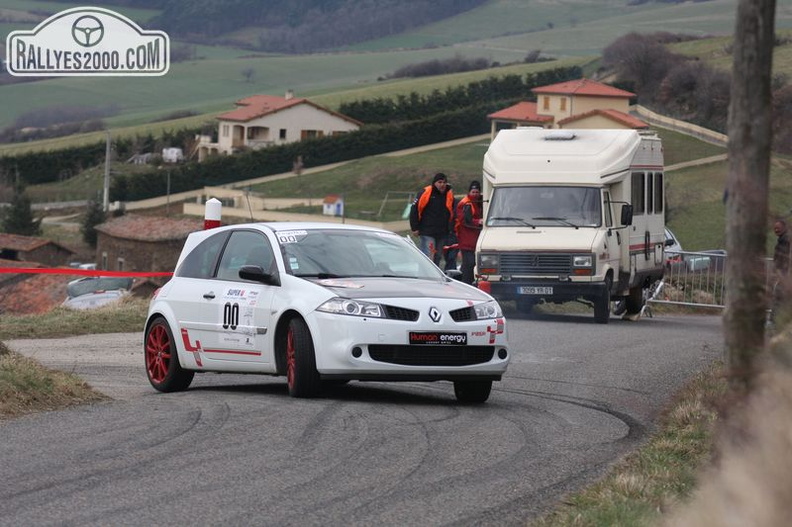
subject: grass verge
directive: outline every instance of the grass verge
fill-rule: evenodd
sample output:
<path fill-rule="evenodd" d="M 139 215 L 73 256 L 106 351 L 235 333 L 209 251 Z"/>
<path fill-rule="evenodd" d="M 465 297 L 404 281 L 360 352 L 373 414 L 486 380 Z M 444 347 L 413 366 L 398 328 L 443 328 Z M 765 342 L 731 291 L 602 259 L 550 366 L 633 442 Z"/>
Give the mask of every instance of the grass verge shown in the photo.
<path fill-rule="evenodd" d="M 46 313 L 35 315 L 0 315 L 0 340 L 24 338 L 54 338 L 78 335 L 123 332 L 138 332 L 143 330 L 149 299 L 125 298 L 118 302 L 93 310 L 76 310 L 62 307 L 58 307 Z"/>
<path fill-rule="evenodd" d="M 63 409 L 70 406 L 105 400 L 108 398 L 97 392 L 76 376 L 63 372 L 48 370 L 35 361 L 24 357 L 8 349 L 4 343 L 0 342 L 0 420 L 8 419 L 35 412 Z"/>
<path fill-rule="evenodd" d="M 657 431 L 645 445 L 616 464 L 603 479 L 578 493 L 566 497 L 557 509 L 533 522 L 532 527 L 590 526 L 597 527 L 653 525 L 669 509 L 689 496 L 695 487 L 698 468 L 707 463 L 713 450 L 713 439 L 718 417 L 718 405 L 726 392 L 727 386 L 722 364 L 716 364 L 697 375 L 675 396 L 661 417 Z"/>

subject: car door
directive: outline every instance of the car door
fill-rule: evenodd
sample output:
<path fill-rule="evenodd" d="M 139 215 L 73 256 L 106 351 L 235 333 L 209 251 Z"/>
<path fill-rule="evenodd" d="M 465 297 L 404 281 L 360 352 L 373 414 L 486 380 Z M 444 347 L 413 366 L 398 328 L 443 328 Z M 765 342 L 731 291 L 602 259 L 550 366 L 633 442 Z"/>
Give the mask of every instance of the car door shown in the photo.
<path fill-rule="evenodd" d="M 216 275 L 211 285 L 214 296 L 206 306 L 213 335 L 208 339 L 212 346 L 205 345 L 203 351 L 208 361 L 231 362 L 253 362 L 274 364 L 273 343 L 274 326 L 270 310 L 273 298 L 279 287 L 240 279 L 238 270 L 244 265 L 258 265 L 268 272 L 274 272 L 276 264 L 272 247 L 265 235 L 255 230 L 236 230 L 231 233 L 218 264 Z"/>

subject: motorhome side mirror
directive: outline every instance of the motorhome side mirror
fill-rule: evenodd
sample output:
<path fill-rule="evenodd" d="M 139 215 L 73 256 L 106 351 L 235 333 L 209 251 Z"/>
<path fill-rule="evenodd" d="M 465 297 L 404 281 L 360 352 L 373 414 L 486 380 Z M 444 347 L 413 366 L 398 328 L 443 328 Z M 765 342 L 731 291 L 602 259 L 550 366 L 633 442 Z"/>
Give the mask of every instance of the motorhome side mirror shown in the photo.
<path fill-rule="evenodd" d="M 628 226 L 632 224 L 633 214 L 633 209 L 632 205 L 624 204 L 621 210 L 621 225 Z"/>

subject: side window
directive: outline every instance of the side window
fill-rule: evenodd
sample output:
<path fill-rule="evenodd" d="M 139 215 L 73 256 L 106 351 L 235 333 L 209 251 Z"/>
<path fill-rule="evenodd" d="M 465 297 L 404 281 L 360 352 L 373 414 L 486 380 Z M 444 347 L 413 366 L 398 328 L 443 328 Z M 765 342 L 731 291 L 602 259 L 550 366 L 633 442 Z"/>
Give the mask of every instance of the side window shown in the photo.
<path fill-rule="evenodd" d="M 644 199 L 645 193 L 645 184 L 644 173 L 632 173 L 632 182 L 631 203 L 633 207 L 633 215 L 642 215 L 646 212 Z"/>
<path fill-rule="evenodd" d="M 610 193 L 606 191 L 604 193 L 604 202 L 605 224 L 606 227 L 613 227 L 612 208 Z"/>
<path fill-rule="evenodd" d="M 210 237 L 202 242 L 191 251 L 185 258 L 179 267 L 176 271 L 176 276 L 191 278 L 211 278 L 220 252 L 228 236 L 227 231 Z"/>
<path fill-rule="evenodd" d="M 253 231 L 241 230 L 232 232 L 219 263 L 217 274 L 218 279 L 235 281 L 240 280 L 239 269 L 244 265 L 259 265 L 267 272 L 271 272 L 274 264 L 274 257 L 272 249 L 266 237 L 260 233 Z"/>
<path fill-rule="evenodd" d="M 646 182 L 647 180 L 646 189 L 647 194 L 646 201 L 646 211 L 648 215 L 654 212 L 654 180 L 655 174 L 651 173 L 646 173 Z"/>
<path fill-rule="evenodd" d="M 662 213 L 664 209 L 664 173 L 656 173 L 654 182 L 655 184 L 654 200 L 655 198 L 654 209 L 654 213 Z"/>

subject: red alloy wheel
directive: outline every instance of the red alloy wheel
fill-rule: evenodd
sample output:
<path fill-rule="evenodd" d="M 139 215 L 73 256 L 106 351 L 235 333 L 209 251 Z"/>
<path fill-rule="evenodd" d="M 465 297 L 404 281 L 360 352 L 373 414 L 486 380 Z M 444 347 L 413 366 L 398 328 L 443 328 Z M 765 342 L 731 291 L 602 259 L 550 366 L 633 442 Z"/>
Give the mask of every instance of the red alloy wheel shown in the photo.
<path fill-rule="evenodd" d="M 163 383 L 168 373 L 171 357 L 171 342 L 170 337 L 164 325 L 156 324 L 151 329 L 148 335 L 145 348 L 147 373 L 152 382 L 159 383 Z"/>

